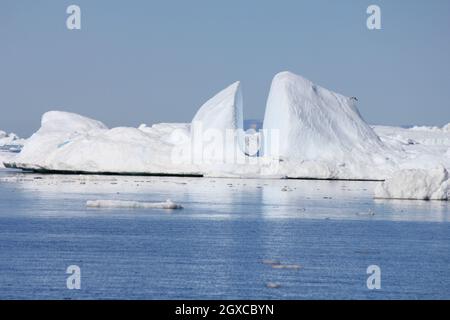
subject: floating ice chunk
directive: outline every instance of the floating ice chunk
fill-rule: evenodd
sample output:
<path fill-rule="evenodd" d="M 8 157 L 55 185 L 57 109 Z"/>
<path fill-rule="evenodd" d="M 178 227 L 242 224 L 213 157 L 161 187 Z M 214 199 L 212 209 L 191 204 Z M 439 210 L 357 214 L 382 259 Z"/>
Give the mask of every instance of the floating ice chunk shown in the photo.
<path fill-rule="evenodd" d="M 366 216 L 370 217 L 371 216 L 375 216 L 375 212 L 371 209 L 369 211 L 365 212 L 357 212 L 356 215 L 359 216 Z"/>
<path fill-rule="evenodd" d="M 404 199 L 431 200 L 448 200 L 449 198 L 450 186 L 449 173 L 443 166 L 432 170 L 418 169 L 413 169 L 397 171 L 388 179 L 375 188 L 375 198 L 381 198 Z"/>
<path fill-rule="evenodd" d="M 135 201 L 113 200 L 90 200 L 86 202 L 86 207 L 103 208 L 143 208 L 148 209 L 146 208 L 165 209 L 182 209 L 182 206 L 173 202 L 169 199 L 164 202 L 141 202 Z"/>
<path fill-rule="evenodd" d="M 265 259 L 261 261 L 264 264 L 270 266 L 274 269 L 281 269 L 298 270 L 302 268 L 302 266 L 298 264 L 284 264 L 278 261 L 278 260 L 269 259 Z"/>
<path fill-rule="evenodd" d="M 279 263 L 281 264 L 273 264 L 270 266 L 274 269 L 278 269 L 295 270 L 300 270 L 301 268 L 301 266 L 297 264 L 283 264 Z"/>
<path fill-rule="evenodd" d="M 274 289 L 280 288 L 282 286 L 278 283 L 274 282 L 268 282 L 266 285 L 267 288 Z"/>

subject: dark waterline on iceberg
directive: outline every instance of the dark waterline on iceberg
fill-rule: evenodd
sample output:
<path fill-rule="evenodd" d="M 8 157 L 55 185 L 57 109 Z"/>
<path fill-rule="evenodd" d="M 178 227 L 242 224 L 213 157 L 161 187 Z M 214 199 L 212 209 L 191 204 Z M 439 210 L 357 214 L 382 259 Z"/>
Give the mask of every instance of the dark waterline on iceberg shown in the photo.
<path fill-rule="evenodd" d="M 187 173 L 185 174 L 181 173 L 177 174 L 173 173 L 162 173 L 154 172 L 156 173 L 142 172 L 114 172 L 92 171 L 63 170 L 37 169 L 23 168 L 12 163 L 4 163 L 5 167 L 7 168 L 20 170 L 24 173 L 39 174 L 46 174 L 53 175 L 51 174 L 66 175 L 94 175 L 117 176 L 140 176 L 147 177 L 145 176 L 164 177 L 184 177 L 188 178 L 190 177 L 203 178 L 205 175 L 198 173 L 200 174 Z M 284 177 L 279 179 L 296 180 L 326 181 L 336 181 L 375 182 L 381 182 L 385 180 L 381 179 L 355 179 L 333 178 L 321 178 L 299 177 Z"/>

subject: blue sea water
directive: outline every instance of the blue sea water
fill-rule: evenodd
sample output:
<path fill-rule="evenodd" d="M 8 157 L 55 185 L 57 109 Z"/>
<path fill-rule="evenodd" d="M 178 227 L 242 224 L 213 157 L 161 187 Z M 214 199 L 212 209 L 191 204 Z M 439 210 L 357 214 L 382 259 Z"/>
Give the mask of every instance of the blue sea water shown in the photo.
<path fill-rule="evenodd" d="M 372 191 L 377 182 L 218 179 L 202 178 L 49 175 L 27 174 L 11 171 L 0 171 L 0 299 L 450 299 L 450 208 L 447 202 L 373 200 Z M 105 199 L 144 201 L 164 201 L 168 198 L 183 205 L 183 210 L 145 209 L 92 209 L 85 206 L 86 200 Z M 77 264 L 81 270 L 81 290 L 69 290 L 66 286 L 66 267 Z M 368 276 L 366 269 L 371 264 L 381 268 L 381 290 L 368 290 L 366 283 Z M 298 269 L 275 268 L 262 262 L 267 259 L 302 266 Z M 279 288 L 267 288 L 270 282 L 278 284 Z"/>

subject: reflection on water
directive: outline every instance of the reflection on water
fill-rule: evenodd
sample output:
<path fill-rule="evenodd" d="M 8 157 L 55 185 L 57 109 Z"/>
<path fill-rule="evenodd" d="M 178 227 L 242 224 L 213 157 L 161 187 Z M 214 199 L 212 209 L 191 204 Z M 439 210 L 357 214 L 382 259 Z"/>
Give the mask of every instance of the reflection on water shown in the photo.
<path fill-rule="evenodd" d="M 352 298 L 449 298 L 450 281 L 447 275 L 450 258 L 449 202 L 373 200 L 372 191 L 377 182 L 261 180 L 158 177 L 45 175 L 0 171 L 0 298 L 134 298 L 139 299 L 220 298 L 265 299 Z M 107 199 L 161 202 L 169 198 L 183 205 L 184 210 L 170 211 L 159 209 L 94 209 L 85 207 L 86 200 Z M 82 290 L 76 292 L 65 289 L 65 268 L 71 264 L 79 264 L 83 275 Z M 382 268 L 383 282 L 381 291 L 369 291 L 366 287 L 366 267 L 373 263 Z M 301 265 L 299 269 L 277 268 L 264 264 L 263 260 L 276 260 L 285 265 Z"/>
<path fill-rule="evenodd" d="M 10 201 L 16 201 L 17 209 L 23 206 L 31 209 L 42 204 L 42 210 L 15 210 L 14 214 L 63 216 L 67 218 L 70 214 L 91 216 L 98 214 L 98 209 L 89 211 L 84 206 L 86 200 L 105 199 L 145 201 L 163 201 L 169 198 L 184 205 L 188 209 L 183 212 L 184 217 L 212 219 L 239 219 L 246 218 L 279 219 L 306 219 L 371 220 L 448 222 L 450 217 L 450 208 L 447 201 L 418 201 L 373 199 L 373 189 L 378 182 L 321 181 L 261 179 L 228 179 L 206 178 L 156 177 L 73 175 L 48 175 L 0 172 L 0 190 L 10 192 L 14 195 L 9 201 L 2 204 L 2 208 L 7 211 Z M 71 205 L 64 211 L 58 210 L 59 200 Z M 115 216 L 129 213 L 122 210 L 113 211 Z M 56 210 L 51 210 L 54 204 Z"/>

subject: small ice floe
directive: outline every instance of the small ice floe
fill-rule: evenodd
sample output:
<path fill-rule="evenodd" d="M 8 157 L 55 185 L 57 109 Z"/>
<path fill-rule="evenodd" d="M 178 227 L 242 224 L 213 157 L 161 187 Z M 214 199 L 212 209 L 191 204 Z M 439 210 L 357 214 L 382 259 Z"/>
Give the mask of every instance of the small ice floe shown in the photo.
<path fill-rule="evenodd" d="M 263 262 L 262 263 L 266 265 L 271 265 L 280 264 L 280 262 L 276 260 L 270 259 L 265 259 L 261 261 Z"/>
<path fill-rule="evenodd" d="M 371 209 L 367 212 L 359 212 L 355 214 L 358 216 L 375 216 L 375 212 Z"/>
<path fill-rule="evenodd" d="M 262 262 L 263 264 L 271 266 L 274 269 L 284 269 L 297 270 L 301 269 L 301 265 L 295 264 L 284 264 L 277 260 L 269 259 L 266 259 L 262 260 Z"/>
<path fill-rule="evenodd" d="M 278 283 L 274 282 L 268 282 L 266 285 L 266 287 L 272 289 L 279 288 L 282 286 Z"/>
<path fill-rule="evenodd" d="M 90 200 L 86 202 L 86 207 L 99 208 L 141 208 L 148 209 L 146 208 L 163 209 L 182 209 L 182 206 L 173 202 L 169 199 L 164 202 L 142 202 L 134 201 L 112 200 Z"/>
<path fill-rule="evenodd" d="M 297 264 L 284 264 L 278 263 L 280 264 L 273 264 L 270 266 L 274 269 L 282 269 L 293 270 L 297 270 L 301 269 L 301 266 Z"/>

